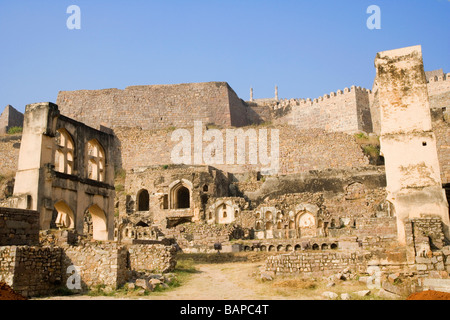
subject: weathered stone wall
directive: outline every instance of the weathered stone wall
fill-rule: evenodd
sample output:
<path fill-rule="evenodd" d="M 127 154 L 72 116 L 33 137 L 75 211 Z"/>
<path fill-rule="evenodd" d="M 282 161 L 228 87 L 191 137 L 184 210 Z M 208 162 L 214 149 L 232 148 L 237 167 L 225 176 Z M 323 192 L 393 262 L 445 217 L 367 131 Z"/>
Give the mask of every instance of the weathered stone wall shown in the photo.
<path fill-rule="evenodd" d="M 346 268 L 352 269 L 354 271 L 365 271 L 367 267 L 367 263 L 371 256 L 369 255 L 361 253 L 323 252 L 318 253 L 308 252 L 303 253 L 297 253 L 287 254 L 269 257 L 266 261 L 266 271 L 271 271 L 277 274 L 312 274 L 310 273 L 316 274 L 321 273 L 326 275 L 335 273 L 341 271 Z"/>
<path fill-rule="evenodd" d="M 369 107 L 369 98 L 370 90 L 359 87 L 352 86 L 351 88 L 345 88 L 344 91 L 340 90 L 313 100 L 309 99 L 304 100 L 300 100 L 292 106 L 292 111 L 284 117 L 277 119 L 277 123 L 288 123 L 302 129 L 322 129 L 327 131 L 352 133 L 360 131 L 371 132 L 372 130 Z"/>
<path fill-rule="evenodd" d="M 51 295 L 58 288 L 65 287 L 68 279 L 73 274 L 67 269 L 71 266 L 77 267 L 77 273 L 80 277 L 82 291 L 97 285 L 105 285 L 114 289 L 128 281 L 132 270 L 143 270 L 155 272 L 167 272 L 173 270 L 176 264 L 175 253 L 175 247 L 159 245 L 131 245 L 129 249 L 129 256 L 127 247 L 113 243 L 84 243 L 78 246 L 65 245 L 57 246 L 0 246 L 0 280 L 5 282 L 18 292 L 26 296 Z"/>
<path fill-rule="evenodd" d="M 61 249 L 53 247 L 16 247 L 16 266 L 14 272 L 14 276 L 13 289 L 26 296 L 33 296 L 44 295 L 52 293 L 55 289 L 61 285 Z"/>
<path fill-rule="evenodd" d="M 159 273 L 172 272 L 176 265 L 176 249 L 174 246 L 154 245 L 133 245 L 128 247 L 129 257 L 129 265 L 131 270 L 140 271 L 144 270 L 152 272 Z"/>
<path fill-rule="evenodd" d="M 58 94 L 57 102 L 62 114 L 97 128 L 101 125 L 112 128 L 119 127 L 139 127 L 145 129 L 158 129 L 172 127 L 182 128 L 192 126 L 194 121 L 201 121 L 205 124 L 210 123 L 225 126 L 240 126 L 248 123 L 245 117 L 245 107 L 226 82 L 210 82 L 208 83 L 196 83 L 168 85 L 134 86 L 121 90 L 117 89 L 95 90 L 65 91 Z"/>
<path fill-rule="evenodd" d="M 428 81 L 427 85 L 429 98 L 430 108 L 433 109 L 438 109 L 447 108 L 448 113 L 450 106 L 450 74 L 444 74 L 439 76 L 434 76 L 427 79 Z"/>
<path fill-rule="evenodd" d="M 14 175 L 17 170 L 19 155 L 21 140 L 21 135 L 6 135 L 4 136 L 0 136 L 0 175 L 6 177 L 14 176 Z"/>
<path fill-rule="evenodd" d="M 0 246 L 15 245 L 35 245 L 39 244 L 39 213 L 36 211 L 8 208 L 4 208 L 0 207 Z"/>
<path fill-rule="evenodd" d="M 291 206 L 303 202 L 309 202 L 312 198 L 310 194 L 330 192 L 329 203 L 327 204 L 330 208 L 342 206 L 346 199 L 338 200 L 334 204 L 331 198 L 341 194 L 339 197 L 346 197 L 347 188 L 354 183 L 358 183 L 362 185 L 362 193 L 358 197 L 359 201 L 352 201 L 353 199 L 348 199 L 346 210 L 354 210 L 355 215 L 358 211 L 350 208 L 366 196 L 372 206 L 375 198 L 381 200 L 384 194 L 384 190 L 374 191 L 374 189 L 380 188 L 384 188 L 386 184 L 384 169 L 383 167 L 369 167 L 365 168 L 356 168 L 344 170 L 334 169 L 320 170 L 303 173 L 293 174 L 288 176 L 268 177 L 261 184 L 258 189 L 248 191 L 245 189 L 241 190 L 247 198 L 253 201 L 259 201 L 263 199 L 268 206 L 270 202 L 275 205 L 287 201 Z M 360 207 L 360 215 L 372 209 L 367 206 L 366 210 Z"/>
<path fill-rule="evenodd" d="M 0 246 L 0 280 L 8 284 L 9 285 L 13 285 L 14 276 L 14 272 L 16 264 L 16 248 L 18 247 L 12 246 Z"/>
<path fill-rule="evenodd" d="M 440 167 L 442 183 L 445 184 L 450 184 L 450 123 L 442 121 L 434 121 L 433 124 L 433 130 L 435 134 L 436 138 L 436 143 L 437 151 Z"/>
<path fill-rule="evenodd" d="M 189 253 L 206 252 L 214 252 L 214 243 L 224 243 L 229 241 L 234 228 L 234 225 L 215 225 L 203 224 L 187 223 L 164 231 L 166 237 L 172 237 L 176 239 L 177 243 L 183 250 L 183 252 Z"/>
<path fill-rule="evenodd" d="M 421 218 L 410 219 L 406 221 L 405 228 L 407 243 L 407 248 L 409 255 L 409 262 L 414 264 L 414 268 L 418 275 L 440 278 L 444 272 L 450 273 L 450 246 L 445 246 L 442 219 L 439 217 L 422 216 Z"/>
<path fill-rule="evenodd" d="M 248 107 L 247 110 L 247 117 L 250 123 L 259 124 L 259 123 L 268 122 L 272 121 L 273 116 L 272 115 L 273 106 L 269 105 L 260 104 L 253 102 L 251 102 L 247 101 L 246 103 Z"/>
<path fill-rule="evenodd" d="M 62 260 L 62 270 L 63 280 L 65 284 L 70 274 L 66 273 L 68 266 L 74 266 L 79 267 L 79 273 L 81 280 L 82 290 L 97 285 L 105 285 L 114 288 L 121 286 L 127 281 L 127 251 L 125 247 L 115 243 L 89 244 L 87 243 L 80 246 L 62 246 L 63 253 Z"/>
<path fill-rule="evenodd" d="M 315 129 L 301 131 L 289 125 L 280 126 L 247 127 L 243 130 L 255 129 L 258 134 L 258 129 L 267 129 L 269 134 L 271 129 L 279 129 L 279 155 L 280 163 L 279 174 L 288 174 L 328 168 L 346 168 L 366 166 L 370 163 L 356 142 L 354 137 L 345 133 L 331 132 Z M 172 149 L 180 142 L 171 140 L 172 130 L 149 130 L 116 128 L 115 133 L 120 141 L 120 147 L 116 151 L 116 155 L 120 159 L 115 159 L 115 163 L 122 163 L 124 170 L 143 166 L 160 165 L 168 165 L 172 163 L 171 156 Z M 251 171 L 260 171 L 267 166 L 257 164 L 252 166 L 247 159 L 245 165 L 229 164 L 214 164 L 215 168 L 234 173 L 241 173 Z M 226 130 L 221 130 L 224 139 L 223 148 L 225 155 L 226 147 Z M 193 130 L 191 127 L 189 131 L 193 141 L 194 137 Z M 203 142 L 203 149 L 210 143 Z M 270 147 L 270 133 L 267 139 Z M 193 143 L 191 155 L 194 155 Z"/>
<path fill-rule="evenodd" d="M 440 278 L 443 272 L 450 273 L 450 248 L 447 247 L 446 249 L 438 252 L 434 252 L 429 256 L 416 256 L 415 261 L 416 263 L 415 268 L 418 275 L 425 276 L 429 276 L 433 278 Z"/>
<path fill-rule="evenodd" d="M 55 247 L 19 246 L 10 246 L 6 247 L 0 247 L 0 280 L 5 282 L 9 285 L 17 292 L 27 297 L 52 294 L 56 288 L 61 287 L 61 261 L 62 249 Z"/>

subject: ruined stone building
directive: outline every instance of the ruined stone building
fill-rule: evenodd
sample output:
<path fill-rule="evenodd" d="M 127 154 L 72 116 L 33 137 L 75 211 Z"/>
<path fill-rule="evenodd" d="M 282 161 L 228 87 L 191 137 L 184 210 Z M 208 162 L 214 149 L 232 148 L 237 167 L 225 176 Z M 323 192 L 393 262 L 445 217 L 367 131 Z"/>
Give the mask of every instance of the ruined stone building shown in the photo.
<path fill-rule="evenodd" d="M 8 130 L 14 127 L 22 127 L 23 125 L 23 114 L 10 105 L 7 105 L 0 116 L 0 134 L 3 134 L 8 132 Z"/>
<path fill-rule="evenodd" d="M 226 82 L 167 85 L 137 86 L 124 89 L 88 90 L 59 93 L 56 103 L 29 104 L 25 111 L 22 137 L 0 136 L 0 159 L 10 158 L 17 166 L 3 160 L 4 182 L 1 213 L 7 222 L 0 233 L 0 267 L 0 279 L 10 276 L 12 261 L 2 262 L 2 249 L 9 255 L 11 245 L 38 245 L 36 223 L 15 223 L 16 220 L 37 219 L 43 240 L 43 230 L 56 229 L 62 235 L 58 249 L 49 249 L 48 256 L 57 255 L 60 269 L 71 261 L 84 266 L 86 255 L 76 253 L 76 242 L 93 239 L 104 242 L 101 251 L 115 262 L 105 267 L 109 278 L 101 280 L 118 286 L 126 280 L 126 272 L 142 264 L 140 257 L 149 264 L 159 256 L 172 257 L 172 249 L 163 244 L 176 243 L 183 252 L 215 252 L 214 243 L 221 243 L 224 251 L 265 251 L 284 254 L 267 259 L 267 270 L 282 273 L 325 272 L 351 266 L 363 271 L 370 264 L 389 269 L 406 270 L 416 275 L 431 276 L 441 271 L 450 272 L 448 189 L 450 182 L 450 76 L 441 70 L 424 72 L 420 46 L 377 53 L 375 61 L 377 74 L 372 90 L 354 86 L 313 99 L 279 99 L 278 94 L 272 99 L 241 100 Z M 175 163 L 173 159 L 183 134 L 188 140 L 188 147 L 182 150 L 187 163 Z M 96 283 L 90 265 L 84 275 L 87 286 Z M 31 254 L 17 246 L 15 257 Z M 276 161 L 277 171 L 266 169 Z M 163 270 L 173 262 L 163 261 Z M 19 225 L 28 231 L 15 232 Z"/>

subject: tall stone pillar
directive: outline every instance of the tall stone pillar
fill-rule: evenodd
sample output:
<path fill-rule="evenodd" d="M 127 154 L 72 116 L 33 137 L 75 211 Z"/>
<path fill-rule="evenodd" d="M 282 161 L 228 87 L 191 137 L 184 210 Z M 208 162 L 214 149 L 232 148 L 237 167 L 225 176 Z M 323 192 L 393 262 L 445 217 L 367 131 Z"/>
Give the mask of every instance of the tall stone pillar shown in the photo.
<path fill-rule="evenodd" d="M 380 108 L 380 134 L 381 152 L 385 159 L 387 186 L 387 200 L 392 203 L 397 219 L 399 243 L 406 244 L 405 227 L 406 220 L 423 216 L 438 216 L 443 220 L 445 236 L 449 239 L 449 208 L 442 185 L 436 145 L 436 138 L 432 128 L 426 80 L 423 65 L 421 46 L 415 46 L 378 53 L 375 60 L 377 93 L 376 93 Z"/>
<path fill-rule="evenodd" d="M 54 128 L 56 124 L 55 120 L 59 113 L 57 106 L 51 103 L 38 103 L 27 105 L 26 107 L 21 145 L 19 156 L 18 167 L 15 178 L 14 192 L 14 196 L 19 199 L 18 207 L 22 209 L 28 209 L 35 210 L 40 212 L 40 228 L 49 230 L 53 211 L 53 204 L 51 201 L 52 182 L 51 177 L 51 168 L 45 164 L 52 163 L 53 157 L 53 149 L 55 132 Z"/>
<path fill-rule="evenodd" d="M 250 88 L 250 100 L 252 103 L 253 99 L 253 88 Z"/>
<path fill-rule="evenodd" d="M 278 93 L 278 86 L 275 86 L 275 100 L 279 101 L 277 100 L 279 100 Z"/>

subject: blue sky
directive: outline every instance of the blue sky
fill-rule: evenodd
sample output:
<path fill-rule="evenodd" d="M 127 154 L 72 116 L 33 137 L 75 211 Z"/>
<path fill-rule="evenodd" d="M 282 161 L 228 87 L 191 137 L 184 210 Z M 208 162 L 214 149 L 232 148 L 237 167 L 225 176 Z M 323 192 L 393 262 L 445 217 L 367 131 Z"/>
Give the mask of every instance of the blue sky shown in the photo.
<path fill-rule="evenodd" d="M 0 0 L 0 109 L 9 104 L 23 112 L 26 104 L 37 102 L 55 101 L 59 90 L 122 88 L 133 85 L 167 84 L 193 82 L 227 81 L 242 99 L 248 100 L 250 87 L 254 87 L 254 98 L 274 97 L 274 86 L 278 85 L 280 98 L 314 98 L 353 85 L 371 88 L 375 74 L 373 64 L 376 52 L 422 44 L 425 70 L 443 69 L 450 73 L 450 0 L 369 0 L 318 0 L 312 1 L 290 0 L 171 0 L 157 1 L 135 0 L 122 1 L 106 0 Z M 69 30 L 65 25 L 70 15 L 65 12 L 72 3 L 81 8 L 81 30 Z M 370 15 L 365 12 L 370 5 L 378 5 L 381 10 L 381 30 L 369 30 L 365 24 Z"/>

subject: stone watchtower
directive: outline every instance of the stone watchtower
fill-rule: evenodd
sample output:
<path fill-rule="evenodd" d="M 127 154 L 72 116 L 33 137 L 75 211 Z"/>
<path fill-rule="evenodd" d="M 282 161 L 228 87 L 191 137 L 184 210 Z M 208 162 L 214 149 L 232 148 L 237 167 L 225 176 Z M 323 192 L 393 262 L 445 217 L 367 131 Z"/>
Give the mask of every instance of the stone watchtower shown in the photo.
<path fill-rule="evenodd" d="M 400 243 L 406 244 L 405 224 L 408 219 L 419 218 L 423 216 L 438 216 L 442 219 L 445 236 L 449 238 L 449 208 L 442 185 L 436 145 L 436 139 L 432 126 L 425 73 L 423 67 L 421 46 L 414 46 L 405 48 L 378 53 L 375 60 L 377 93 L 380 108 L 381 138 L 381 151 L 385 158 L 387 185 L 387 200 L 392 203 L 397 217 L 398 236 Z"/>

